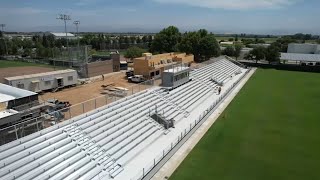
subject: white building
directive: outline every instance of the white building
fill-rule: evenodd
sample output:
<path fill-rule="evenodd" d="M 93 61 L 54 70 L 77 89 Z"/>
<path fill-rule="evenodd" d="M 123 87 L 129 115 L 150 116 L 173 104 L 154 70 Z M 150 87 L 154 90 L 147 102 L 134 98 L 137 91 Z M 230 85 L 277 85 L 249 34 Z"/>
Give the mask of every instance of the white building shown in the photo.
<path fill-rule="evenodd" d="M 67 39 L 65 38 L 72 39 L 76 39 L 76 36 L 75 35 L 71 33 L 66 33 L 68 34 L 64 33 L 58 32 L 60 33 L 56 32 L 49 32 L 44 34 L 48 35 L 52 35 L 56 38 L 54 39 Z"/>
<path fill-rule="evenodd" d="M 220 42 L 220 45 L 233 45 L 234 43 L 235 42 L 231 42 L 227 41 L 229 42 Z"/>
<path fill-rule="evenodd" d="M 308 43 L 304 44 L 292 43 L 288 45 L 288 48 L 287 53 L 291 53 L 304 54 L 320 54 L 320 45 L 316 44 L 312 44 Z"/>
<path fill-rule="evenodd" d="M 10 86 L 0 83 L 0 127 L 11 123 L 14 123 L 20 120 L 25 114 L 22 113 L 13 108 L 33 101 L 37 101 L 38 99 L 38 94 L 33 92 L 28 91 Z M 29 111 L 28 114 L 30 113 Z"/>
<path fill-rule="evenodd" d="M 54 71 L 50 72 L 34 74 L 21 76 L 10 77 L 4 78 L 6 82 L 6 84 L 19 88 L 24 89 L 35 92 L 39 92 L 52 89 L 61 88 L 68 86 L 76 85 L 78 80 L 78 76 L 76 71 L 71 69 L 67 69 L 67 70 Z"/>

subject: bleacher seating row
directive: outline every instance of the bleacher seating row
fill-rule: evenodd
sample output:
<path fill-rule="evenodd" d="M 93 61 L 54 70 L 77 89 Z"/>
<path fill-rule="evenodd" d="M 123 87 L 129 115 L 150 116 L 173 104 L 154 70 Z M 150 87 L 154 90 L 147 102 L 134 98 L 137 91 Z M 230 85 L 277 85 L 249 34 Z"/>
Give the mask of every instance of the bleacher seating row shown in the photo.
<path fill-rule="evenodd" d="M 178 88 L 168 92 L 160 88 L 155 88 L 146 90 L 90 112 L 86 114 L 75 117 L 70 120 L 71 123 L 64 122 L 49 128 L 4 145 L 0 147 L 0 179 L 4 179 L 8 180 L 15 179 L 23 180 L 32 179 L 92 179 L 102 177 L 113 178 L 123 171 L 125 171 L 126 164 L 145 147 L 151 142 L 155 141 L 164 134 L 165 130 L 162 126 L 147 116 L 156 110 L 161 113 L 167 119 L 174 119 L 178 121 L 184 118 L 186 114 L 193 110 L 189 106 L 202 102 L 199 100 L 215 93 L 217 84 L 211 80 L 213 76 L 224 82 L 236 75 L 242 69 L 228 60 L 223 59 L 216 62 L 195 70 L 190 73 L 192 81 Z"/>

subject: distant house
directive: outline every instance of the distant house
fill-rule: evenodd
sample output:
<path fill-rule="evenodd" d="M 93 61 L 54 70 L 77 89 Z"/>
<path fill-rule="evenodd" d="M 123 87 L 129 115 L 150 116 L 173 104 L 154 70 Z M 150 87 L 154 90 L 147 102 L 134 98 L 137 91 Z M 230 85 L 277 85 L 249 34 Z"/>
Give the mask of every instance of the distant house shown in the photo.
<path fill-rule="evenodd" d="M 47 35 L 53 35 L 55 39 L 64 39 L 62 38 L 67 39 L 65 38 L 71 39 L 75 39 L 77 38 L 74 34 L 70 33 L 66 33 L 68 34 L 59 32 L 58 33 L 54 32 L 48 32 L 44 34 Z"/>
<path fill-rule="evenodd" d="M 235 43 L 233 42 L 229 41 L 231 42 L 220 42 L 220 45 L 233 45 Z"/>

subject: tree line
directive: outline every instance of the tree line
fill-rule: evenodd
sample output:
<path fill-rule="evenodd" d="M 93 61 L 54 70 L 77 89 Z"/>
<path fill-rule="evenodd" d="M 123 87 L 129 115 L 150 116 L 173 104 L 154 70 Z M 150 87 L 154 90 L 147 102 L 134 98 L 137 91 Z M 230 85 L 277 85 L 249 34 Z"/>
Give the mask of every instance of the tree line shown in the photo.
<path fill-rule="evenodd" d="M 57 54 L 60 53 L 61 49 L 66 49 L 67 45 L 67 38 L 56 39 L 53 35 L 45 35 L 47 34 L 39 35 L 35 35 L 30 39 L 23 39 L 15 37 L 11 39 L 5 37 L 1 31 L 0 33 L 0 55 L 14 55 L 31 56 L 36 58 L 40 58 L 53 57 Z M 88 45 L 92 46 L 92 48 L 99 51 L 99 50 L 122 49 L 126 49 L 132 46 L 136 46 L 144 49 L 148 49 L 151 45 L 153 39 L 152 35 L 138 36 L 122 36 L 124 35 L 117 36 L 113 36 L 101 34 L 85 34 L 83 37 L 79 38 L 79 43 L 81 46 Z M 69 39 L 68 43 L 70 47 L 76 47 L 78 43 L 78 39 Z"/>
<path fill-rule="evenodd" d="M 161 53 L 178 52 L 184 52 L 188 54 L 193 54 L 196 62 L 201 62 L 209 59 L 212 57 L 216 57 L 221 54 L 220 47 L 214 35 L 206 30 L 205 29 L 201 29 L 197 31 L 193 31 L 181 33 L 177 27 L 173 26 L 168 26 L 170 27 L 165 28 L 155 35 L 154 39 L 152 42 L 149 51 L 155 54 Z"/>
<path fill-rule="evenodd" d="M 265 43 L 263 39 L 259 39 L 258 36 L 253 36 L 255 39 L 245 39 L 249 35 L 241 34 L 240 36 L 236 35 L 231 40 L 236 40 L 236 43 L 241 38 L 241 43 L 237 43 L 232 46 L 228 46 L 221 52 L 219 44 L 217 41 L 214 34 L 210 33 L 206 29 L 201 29 L 197 31 L 183 32 L 185 33 L 180 32 L 178 28 L 174 26 L 166 27 L 154 36 L 150 35 L 139 36 L 133 35 L 127 35 L 91 34 L 89 33 L 85 34 L 80 38 L 79 43 L 81 46 L 86 45 L 90 45 L 94 50 L 127 49 L 129 50 L 125 57 L 134 58 L 147 50 L 155 54 L 169 52 L 185 52 L 189 54 L 194 54 L 196 62 L 201 62 L 222 54 L 238 58 L 243 45 L 248 47 L 251 44 Z M 3 32 L 0 31 L 0 55 L 16 55 L 29 56 L 37 58 L 41 58 L 54 57 L 61 52 L 62 49 L 66 49 L 67 41 L 65 38 L 57 39 L 52 35 L 35 35 L 30 39 L 13 38 L 9 39 L 4 37 Z M 315 40 L 320 44 L 319 36 L 314 36 L 310 34 L 305 34 L 299 33 L 299 34 L 284 36 L 278 39 L 268 48 L 264 48 L 258 47 L 253 49 L 246 58 L 255 60 L 268 59 L 276 60 L 279 58 L 272 56 L 270 58 L 269 54 L 277 55 L 276 51 L 281 52 L 286 52 L 289 43 L 302 43 L 306 40 Z M 69 46 L 77 46 L 79 40 L 75 39 L 69 39 Z"/>

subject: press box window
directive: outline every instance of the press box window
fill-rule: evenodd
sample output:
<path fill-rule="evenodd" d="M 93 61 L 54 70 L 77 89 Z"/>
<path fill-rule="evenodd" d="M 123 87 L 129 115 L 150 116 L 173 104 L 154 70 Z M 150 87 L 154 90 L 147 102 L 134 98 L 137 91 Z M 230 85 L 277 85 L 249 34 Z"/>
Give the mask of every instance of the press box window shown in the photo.
<path fill-rule="evenodd" d="M 47 86 L 51 85 L 51 81 L 45 81 L 45 86 Z"/>
<path fill-rule="evenodd" d="M 68 81 L 73 81 L 73 76 L 68 76 Z"/>
<path fill-rule="evenodd" d="M 24 84 L 20 84 L 22 83 L 18 84 L 17 83 L 17 87 L 23 89 L 24 89 Z"/>

